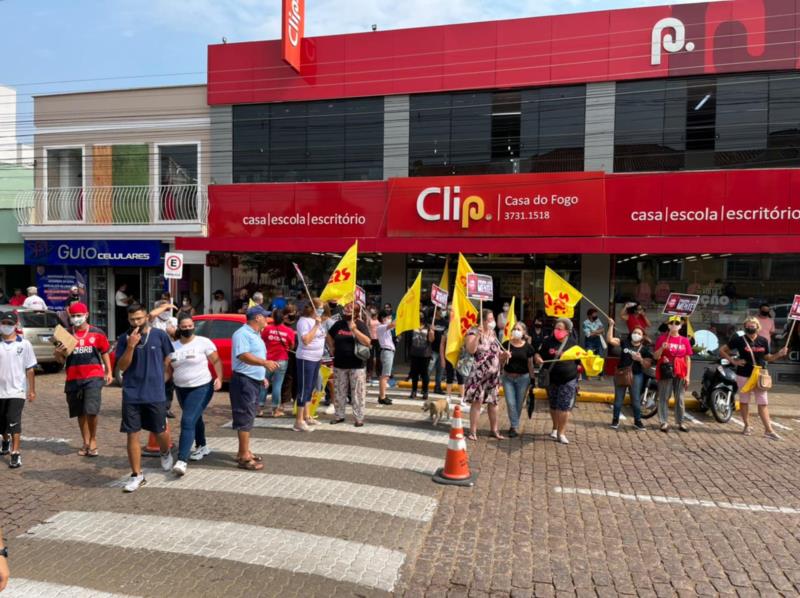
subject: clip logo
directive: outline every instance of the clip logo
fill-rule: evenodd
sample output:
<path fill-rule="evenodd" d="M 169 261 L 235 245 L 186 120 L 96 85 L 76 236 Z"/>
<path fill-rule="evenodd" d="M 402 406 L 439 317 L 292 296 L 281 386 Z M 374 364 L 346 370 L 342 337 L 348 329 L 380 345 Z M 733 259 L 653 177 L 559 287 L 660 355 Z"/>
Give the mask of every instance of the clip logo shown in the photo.
<path fill-rule="evenodd" d="M 685 48 L 686 52 L 691 52 L 696 48 L 693 42 L 686 42 L 685 37 L 685 24 L 680 20 L 673 17 L 668 17 L 660 20 L 656 23 L 652 31 L 651 42 L 651 65 L 656 66 L 661 64 L 662 46 L 664 51 L 670 53 L 675 53 L 680 51 Z M 663 34 L 666 29 L 670 29 L 674 30 L 674 35 L 670 33 Z"/>
<path fill-rule="evenodd" d="M 477 195 L 472 195 L 462 200 L 460 196 L 460 186 L 430 187 L 423 189 L 417 197 L 416 206 L 417 213 L 425 221 L 460 221 L 462 229 L 468 229 L 471 222 L 483 219 L 491 220 L 491 214 L 486 214 L 484 199 Z M 430 212 L 426 209 L 426 200 L 431 196 L 441 196 L 441 210 Z"/>

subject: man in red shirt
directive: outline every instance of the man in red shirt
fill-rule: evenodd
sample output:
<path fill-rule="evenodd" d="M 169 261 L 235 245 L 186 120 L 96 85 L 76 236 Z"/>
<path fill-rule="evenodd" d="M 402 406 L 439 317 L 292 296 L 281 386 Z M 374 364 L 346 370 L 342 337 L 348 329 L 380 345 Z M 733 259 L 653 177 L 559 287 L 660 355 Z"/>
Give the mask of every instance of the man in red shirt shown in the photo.
<path fill-rule="evenodd" d="M 79 302 L 71 304 L 67 311 L 72 326 L 71 331 L 78 343 L 70 354 L 63 345 L 57 347 L 55 353 L 56 359 L 61 363 L 66 362 L 66 375 L 65 390 L 70 419 L 77 416 L 84 446 L 78 451 L 79 456 L 96 457 L 98 453 L 96 438 L 97 423 L 101 402 L 101 391 L 103 386 L 112 382 L 112 372 L 109 354 L 110 346 L 108 339 L 102 330 L 88 324 L 88 309 L 85 304 Z"/>
<path fill-rule="evenodd" d="M 12 296 L 9 301 L 9 305 L 16 307 L 21 307 L 25 300 L 25 296 L 20 288 L 15 288 Z"/>

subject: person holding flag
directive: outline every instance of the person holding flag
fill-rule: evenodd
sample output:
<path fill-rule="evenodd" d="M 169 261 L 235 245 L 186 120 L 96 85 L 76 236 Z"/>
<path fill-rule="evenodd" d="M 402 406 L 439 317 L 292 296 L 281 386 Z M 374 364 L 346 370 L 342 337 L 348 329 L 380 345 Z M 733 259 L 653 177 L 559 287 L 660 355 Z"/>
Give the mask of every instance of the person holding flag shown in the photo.
<path fill-rule="evenodd" d="M 577 395 L 579 371 L 578 367 L 579 361 L 575 359 L 571 360 L 562 360 L 562 355 L 577 345 L 571 334 L 573 327 L 572 321 L 566 317 L 560 317 L 556 322 L 552 335 L 545 339 L 533 361 L 542 368 L 540 385 L 547 391 L 553 428 L 549 437 L 563 444 L 569 444 L 566 432 L 569 416 L 574 406 Z"/>
<path fill-rule="evenodd" d="M 477 428 L 482 404 L 486 404 L 490 423 L 491 435 L 498 440 L 506 438 L 499 433 L 497 413 L 498 395 L 498 388 L 500 381 L 500 356 L 502 349 L 497 341 L 496 332 L 496 323 L 493 312 L 485 308 L 482 313 L 482 322 L 479 328 L 472 328 L 466 335 L 465 344 L 467 352 L 474 356 L 475 362 L 471 372 L 466 381 L 465 398 L 466 402 L 471 404 L 470 413 L 470 431 L 467 438 L 471 440 L 477 440 Z"/>

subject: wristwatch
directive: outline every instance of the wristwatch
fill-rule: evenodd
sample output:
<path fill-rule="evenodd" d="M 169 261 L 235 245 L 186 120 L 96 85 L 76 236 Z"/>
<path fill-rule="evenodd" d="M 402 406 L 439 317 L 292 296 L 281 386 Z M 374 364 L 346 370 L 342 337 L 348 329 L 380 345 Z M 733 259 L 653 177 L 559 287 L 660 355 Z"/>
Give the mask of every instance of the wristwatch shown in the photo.
<path fill-rule="evenodd" d="M 5 557 L 7 560 L 8 556 L 8 551 L 7 547 L 2 547 L 4 548 L 0 548 L 0 556 Z"/>

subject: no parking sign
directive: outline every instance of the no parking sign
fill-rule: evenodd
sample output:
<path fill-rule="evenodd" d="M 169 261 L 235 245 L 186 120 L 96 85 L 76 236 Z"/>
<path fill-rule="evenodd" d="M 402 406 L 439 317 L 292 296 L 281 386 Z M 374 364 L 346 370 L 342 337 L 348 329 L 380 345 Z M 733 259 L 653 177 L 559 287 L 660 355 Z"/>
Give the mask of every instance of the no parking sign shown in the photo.
<path fill-rule="evenodd" d="M 165 254 L 164 263 L 164 277 L 167 279 L 181 279 L 182 277 L 184 261 L 182 253 L 168 253 Z"/>

